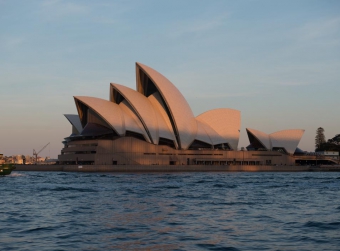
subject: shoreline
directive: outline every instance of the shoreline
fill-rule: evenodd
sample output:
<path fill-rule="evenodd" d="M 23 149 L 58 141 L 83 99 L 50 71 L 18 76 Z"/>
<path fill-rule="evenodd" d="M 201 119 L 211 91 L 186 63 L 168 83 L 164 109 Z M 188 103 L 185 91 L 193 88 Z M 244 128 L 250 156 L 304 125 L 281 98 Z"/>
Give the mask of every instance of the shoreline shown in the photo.
<path fill-rule="evenodd" d="M 313 171 L 326 172 L 332 171 L 333 172 L 340 172 L 340 165 L 302 166 L 277 166 L 255 165 L 224 165 L 226 166 L 218 165 L 145 165 L 14 165 L 17 167 L 12 171 L 47 171 L 70 172 L 118 172 L 131 173 L 146 172 L 309 172 Z"/>

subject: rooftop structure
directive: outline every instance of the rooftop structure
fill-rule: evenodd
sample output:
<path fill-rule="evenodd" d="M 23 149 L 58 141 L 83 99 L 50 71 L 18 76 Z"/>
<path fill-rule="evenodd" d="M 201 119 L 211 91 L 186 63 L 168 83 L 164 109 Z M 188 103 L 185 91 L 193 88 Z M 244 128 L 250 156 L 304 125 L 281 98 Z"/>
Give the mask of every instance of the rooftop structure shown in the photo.
<path fill-rule="evenodd" d="M 295 154 L 294 153 L 299 143 L 304 132 L 304 130 L 300 129 L 294 129 L 279 131 L 271 134 L 267 134 L 260 131 L 254 129 L 246 128 L 250 144 L 246 149 L 253 150 L 275 150 L 280 151 L 291 154 Z"/>
<path fill-rule="evenodd" d="M 157 164 L 161 163 L 184 164 L 196 163 L 200 160 L 207 162 L 207 158 L 202 159 L 202 155 L 211 155 L 209 161 L 228 156 L 235 161 L 239 154 L 237 150 L 240 135 L 241 117 L 240 111 L 228 108 L 220 108 L 207 111 L 195 117 L 187 101 L 177 88 L 163 75 L 151 68 L 140 63 L 136 63 L 136 90 L 127 87 L 116 83 L 110 83 L 109 100 L 92 97 L 76 96 L 74 98 L 78 113 L 74 115 L 69 114 L 65 116 L 72 125 L 72 134 L 64 140 L 64 147 L 59 158 L 60 162 L 83 162 L 95 164 L 115 163 L 122 164 Z M 281 151 L 280 156 L 292 155 L 296 148 L 302 136 L 304 130 L 286 130 L 268 135 L 259 131 L 247 128 L 248 135 L 250 142 L 249 150 Z M 252 161 L 261 161 L 261 158 L 255 157 Z M 213 153 L 220 149 L 220 154 Z M 183 158 L 178 155 L 189 155 Z M 228 150 L 228 154 L 223 152 Z"/>

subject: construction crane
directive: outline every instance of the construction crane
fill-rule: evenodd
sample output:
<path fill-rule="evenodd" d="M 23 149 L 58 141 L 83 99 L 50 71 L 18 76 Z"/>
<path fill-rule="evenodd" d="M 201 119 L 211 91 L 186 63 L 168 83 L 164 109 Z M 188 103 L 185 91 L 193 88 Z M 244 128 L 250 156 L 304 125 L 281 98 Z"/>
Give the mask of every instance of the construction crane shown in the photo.
<path fill-rule="evenodd" d="M 36 152 L 34 148 L 33 151 L 33 156 L 35 156 L 35 163 L 37 163 L 37 158 L 39 153 L 43 151 L 50 143 L 50 142 L 46 144 L 40 151 Z"/>

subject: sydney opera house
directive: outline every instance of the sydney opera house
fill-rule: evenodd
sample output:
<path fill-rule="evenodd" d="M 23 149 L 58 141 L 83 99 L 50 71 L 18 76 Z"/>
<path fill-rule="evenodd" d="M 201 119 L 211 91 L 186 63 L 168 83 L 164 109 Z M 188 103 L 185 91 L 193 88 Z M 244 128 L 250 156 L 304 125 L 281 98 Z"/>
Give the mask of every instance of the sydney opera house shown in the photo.
<path fill-rule="evenodd" d="M 207 111 L 195 117 L 189 105 L 184 97 L 175 86 L 163 75 L 151 68 L 140 63 L 136 63 L 136 90 L 114 83 L 110 84 L 109 100 L 92 97 L 75 96 L 74 99 L 78 114 L 70 114 L 64 115 L 72 126 L 72 134 L 64 139 L 64 147 L 58 157 L 60 164 L 130 165 L 230 165 L 234 164 L 243 165 L 291 165 L 295 163 L 294 155 L 304 130 L 285 130 L 268 134 L 250 128 L 246 129 L 250 143 L 248 147 L 239 152 L 238 147 L 241 122 L 241 111 L 225 108 L 221 108 Z"/>

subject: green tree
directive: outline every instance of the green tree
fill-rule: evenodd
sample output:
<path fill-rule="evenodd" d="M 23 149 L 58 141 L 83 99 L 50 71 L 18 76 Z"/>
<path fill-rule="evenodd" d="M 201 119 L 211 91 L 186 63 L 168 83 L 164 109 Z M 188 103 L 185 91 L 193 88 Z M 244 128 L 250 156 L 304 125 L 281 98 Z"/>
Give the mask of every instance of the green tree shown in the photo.
<path fill-rule="evenodd" d="M 340 145 L 340 134 L 336 134 L 338 135 L 334 135 L 336 136 L 334 137 L 333 138 L 328 140 L 328 143 L 338 145 Z"/>
<path fill-rule="evenodd" d="M 340 152 L 340 134 L 338 134 L 334 137 L 330 139 L 325 143 L 321 144 L 321 147 L 317 150 L 322 151 L 335 151 Z"/>
<path fill-rule="evenodd" d="M 326 143 L 324 132 L 324 129 L 321 127 L 319 127 L 316 131 L 315 142 L 315 146 L 316 150 L 321 150 L 322 146 L 322 144 Z"/>

